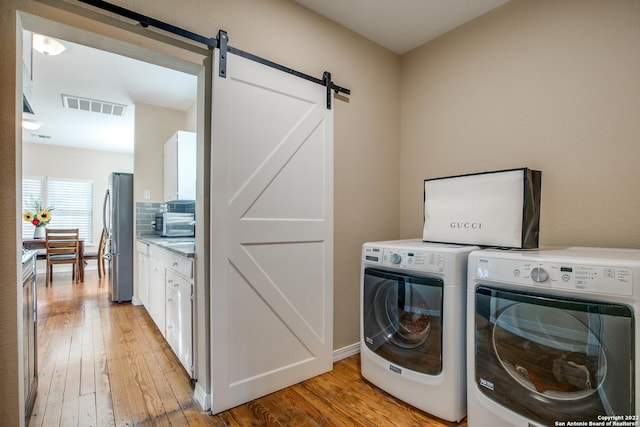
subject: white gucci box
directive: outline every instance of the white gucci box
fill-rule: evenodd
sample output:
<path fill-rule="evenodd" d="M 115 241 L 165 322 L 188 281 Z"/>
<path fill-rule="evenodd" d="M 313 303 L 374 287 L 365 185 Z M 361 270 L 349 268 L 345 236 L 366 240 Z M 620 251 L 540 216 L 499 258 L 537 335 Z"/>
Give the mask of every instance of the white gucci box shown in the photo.
<path fill-rule="evenodd" d="M 424 217 L 423 240 L 430 242 L 450 243 L 512 248 L 537 248 L 539 235 L 541 180 L 541 172 L 525 168 L 514 169 L 429 179 L 424 180 Z"/>

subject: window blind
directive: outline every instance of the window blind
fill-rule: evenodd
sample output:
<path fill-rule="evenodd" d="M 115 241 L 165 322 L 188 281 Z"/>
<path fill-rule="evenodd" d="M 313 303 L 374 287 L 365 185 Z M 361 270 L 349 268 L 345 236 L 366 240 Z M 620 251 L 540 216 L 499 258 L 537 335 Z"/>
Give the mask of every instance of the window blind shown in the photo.
<path fill-rule="evenodd" d="M 47 206 L 53 206 L 52 218 L 50 223 L 50 227 L 55 228 L 79 228 L 79 238 L 85 241 L 85 245 L 93 245 L 93 182 L 88 180 L 78 180 L 58 178 L 47 178 Z"/>

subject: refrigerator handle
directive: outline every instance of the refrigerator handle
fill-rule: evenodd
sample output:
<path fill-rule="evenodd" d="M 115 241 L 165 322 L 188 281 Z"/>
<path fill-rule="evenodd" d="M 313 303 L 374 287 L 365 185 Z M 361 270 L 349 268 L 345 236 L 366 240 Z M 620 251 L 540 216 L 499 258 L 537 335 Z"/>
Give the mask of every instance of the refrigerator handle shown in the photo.
<path fill-rule="evenodd" d="M 105 231 L 105 233 L 108 233 L 109 231 L 107 224 L 108 208 L 109 201 L 110 195 L 109 189 L 107 189 L 104 197 L 103 204 L 103 228 Z"/>
<path fill-rule="evenodd" d="M 119 222 L 118 215 L 120 211 L 119 201 L 122 196 L 121 189 L 120 190 L 121 179 L 119 175 L 113 181 L 112 185 L 113 185 L 110 203 L 111 205 L 110 219 L 111 221 L 109 225 L 110 239 L 109 241 L 110 245 L 110 253 L 114 255 L 118 254 L 119 249 L 118 246 L 120 237 L 114 227 L 119 228 Z"/>

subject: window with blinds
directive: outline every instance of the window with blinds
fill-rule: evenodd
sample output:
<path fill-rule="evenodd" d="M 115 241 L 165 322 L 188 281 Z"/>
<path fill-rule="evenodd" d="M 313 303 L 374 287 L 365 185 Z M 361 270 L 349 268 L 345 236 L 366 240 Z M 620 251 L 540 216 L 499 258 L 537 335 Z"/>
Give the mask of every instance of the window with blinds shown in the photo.
<path fill-rule="evenodd" d="M 93 241 L 93 182 L 88 180 L 79 180 L 60 178 L 43 177 L 37 178 L 23 177 L 23 208 L 27 210 L 32 207 L 34 201 L 41 200 L 43 206 L 49 206 L 53 208 L 49 227 L 56 228 L 79 228 L 80 239 L 84 240 L 86 245 L 91 245 Z M 25 222 L 23 228 L 23 238 L 29 238 L 33 233 L 33 226 Z"/>

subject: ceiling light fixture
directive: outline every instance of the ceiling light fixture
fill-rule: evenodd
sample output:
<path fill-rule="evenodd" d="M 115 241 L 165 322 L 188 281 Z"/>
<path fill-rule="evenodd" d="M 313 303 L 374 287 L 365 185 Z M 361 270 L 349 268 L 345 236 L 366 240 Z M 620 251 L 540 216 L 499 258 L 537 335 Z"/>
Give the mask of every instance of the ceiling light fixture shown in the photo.
<path fill-rule="evenodd" d="M 60 54 L 66 50 L 66 46 L 60 41 L 51 37 L 33 33 L 33 49 L 45 55 L 50 56 L 54 56 Z"/>
<path fill-rule="evenodd" d="M 27 119 L 23 119 L 22 122 L 22 128 L 28 130 L 36 130 L 40 128 L 41 127 L 41 123 L 33 120 Z"/>

